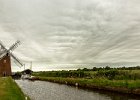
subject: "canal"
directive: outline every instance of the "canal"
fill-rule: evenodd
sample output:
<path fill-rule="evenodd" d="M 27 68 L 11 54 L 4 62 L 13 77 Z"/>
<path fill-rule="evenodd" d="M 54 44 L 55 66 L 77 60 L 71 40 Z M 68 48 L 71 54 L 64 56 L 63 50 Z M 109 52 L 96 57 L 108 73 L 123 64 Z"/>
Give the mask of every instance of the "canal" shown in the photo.
<path fill-rule="evenodd" d="M 120 94 L 111 92 L 96 91 L 98 90 L 93 91 L 84 89 L 78 89 L 80 88 L 65 85 L 54 83 L 42 81 L 34 81 L 34 82 L 26 80 L 16 80 L 16 82 L 25 94 L 27 94 L 31 99 L 32 100 L 140 100 L 140 98 L 136 96 Z"/>

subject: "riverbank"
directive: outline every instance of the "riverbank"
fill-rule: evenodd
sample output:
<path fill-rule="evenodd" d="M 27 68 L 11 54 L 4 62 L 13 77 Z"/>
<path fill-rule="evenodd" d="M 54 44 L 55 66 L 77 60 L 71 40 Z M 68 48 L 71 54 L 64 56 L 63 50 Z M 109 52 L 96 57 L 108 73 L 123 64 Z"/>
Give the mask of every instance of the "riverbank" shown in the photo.
<path fill-rule="evenodd" d="M 15 82 L 11 77 L 0 77 L 0 100 L 26 100 L 30 100 L 28 96 L 27 99 L 26 98 L 26 96 L 24 94 Z"/>
<path fill-rule="evenodd" d="M 100 90 L 111 91 L 120 93 L 124 93 L 131 94 L 140 95 L 140 80 L 134 80 L 136 81 L 132 80 L 109 80 L 104 78 L 103 80 L 103 78 L 93 79 L 77 78 L 70 78 L 54 77 L 41 77 L 39 76 L 33 79 L 37 80 L 46 81 L 58 83 L 63 84 L 72 85 L 70 86 L 75 86 L 83 88 L 95 90 L 96 89 Z"/>

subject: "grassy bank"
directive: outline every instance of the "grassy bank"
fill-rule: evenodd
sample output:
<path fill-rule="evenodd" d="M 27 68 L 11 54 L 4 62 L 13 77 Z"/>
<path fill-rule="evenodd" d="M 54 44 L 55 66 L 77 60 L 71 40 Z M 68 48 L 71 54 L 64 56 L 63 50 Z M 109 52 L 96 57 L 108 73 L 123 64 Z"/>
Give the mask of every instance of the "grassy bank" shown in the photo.
<path fill-rule="evenodd" d="M 0 100 L 25 100 L 25 96 L 21 90 L 17 85 L 12 79 L 11 77 L 3 77 L 5 78 L 0 77 Z M 26 100 L 31 100 L 29 98 Z"/>
<path fill-rule="evenodd" d="M 39 72 L 33 73 L 34 76 L 37 76 L 39 80 L 54 82 L 58 83 L 71 85 L 75 86 L 75 84 L 78 84 L 79 87 L 93 89 L 99 89 L 113 91 L 117 92 L 126 93 L 136 94 L 140 95 L 140 70 L 129 70 L 111 69 L 106 70 L 104 69 L 99 69 L 101 70 L 91 71 L 92 70 L 88 71 L 81 70 L 71 71 L 57 71 Z"/>

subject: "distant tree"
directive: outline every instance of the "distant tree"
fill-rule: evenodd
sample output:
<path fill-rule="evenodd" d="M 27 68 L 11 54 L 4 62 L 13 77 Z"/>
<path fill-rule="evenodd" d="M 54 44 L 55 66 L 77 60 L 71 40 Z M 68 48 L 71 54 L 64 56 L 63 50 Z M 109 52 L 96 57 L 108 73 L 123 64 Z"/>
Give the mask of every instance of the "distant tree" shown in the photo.
<path fill-rule="evenodd" d="M 92 70 L 94 71 L 97 71 L 97 68 L 95 67 L 94 66 Z"/>
<path fill-rule="evenodd" d="M 102 69 L 104 68 L 101 67 L 97 68 L 97 71 L 104 70 Z"/>
<path fill-rule="evenodd" d="M 126 68 L 125 66 L 120 69 L 124 70 L 126 69 Z"/>
<path fill-rule="evenodd" d="M 22 71 L 22 73 L 29 74 L 31 75 L 33 71 L 29 69 L 25 69 L 27 70 Z"/>
<path fill-rule="evenodd" d="M 87 68 L 83 68 L 83 71 L 88 71 L 88 69 Z"/>
<path fill-rule="evenodd" d="M 107 67 L 106 65 L 105 70 L 110 70 L 111 69 L 108 65 Z"/>
<path fill-rule="evenodd" d="M 81 71 L 80 67 L 79 69 L 78 67 L 77 71 Z"/>

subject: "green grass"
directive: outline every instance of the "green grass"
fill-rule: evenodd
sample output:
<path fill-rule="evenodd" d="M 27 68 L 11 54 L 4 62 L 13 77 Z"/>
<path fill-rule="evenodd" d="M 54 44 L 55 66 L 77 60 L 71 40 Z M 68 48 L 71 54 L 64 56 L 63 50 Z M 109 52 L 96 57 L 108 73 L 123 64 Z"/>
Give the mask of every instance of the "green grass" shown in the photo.
<path fill-rule="evenodd" d="M 14 80 L 13 81 L 11 77 L 3 77 L 5 78 L 0 77 L 0 100 L 25 100 L 25 96 L 21 90 L 17 85 Z M 29 98 L 27 99 L 29 100 Z"/>
<path fill-rule="evenodd" d="M 45 80 L 54 82 L 54 81 L 56 82 L 63 83 L 67 82 L 72 84 L 79 83 L 81 85 L 89 85 L 93 86 L 91 85 L 96 86 L 105 86 L 116 87 L 120 87 L 132 89 L 140 89 L 140 80 L 111 80 L 104 78 L 96 78 L 92 79 L 78 78 L 69 78 L 55 77 L 38 77 L 42 80 Z"/>

